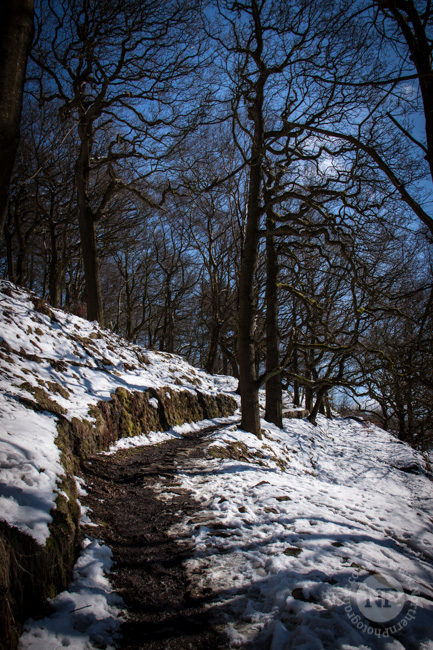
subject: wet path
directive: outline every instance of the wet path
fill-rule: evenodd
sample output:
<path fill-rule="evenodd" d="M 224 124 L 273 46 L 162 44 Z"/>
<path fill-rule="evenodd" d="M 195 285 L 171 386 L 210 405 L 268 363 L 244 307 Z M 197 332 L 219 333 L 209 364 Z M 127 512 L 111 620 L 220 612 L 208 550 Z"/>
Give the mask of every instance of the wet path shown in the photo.
<path fill-rule="evenodd" d="M 215 650 L 227 647 L 210 613 L 204 609 L 205 601 L 196 599 L 190 594 L 188 579 L 182 562 L 194 553 L 190 539 L 177 539 L 169 535 L 168 530 L 186 515 L 191 516 L 200 510 L 192 495 L 177 485 L 176 471 L 183 461 L 202 457 L 208 442 L 205 437 L 219 427 L 210 427 L 193 433 L 181 439 L 176 439 L 157 445 L 118 452 L 114 455 L 93 457 L 84 463 L 83 472 L 89 494 L 82 501 L 92 509 L 91 518 L 99 527 L 90 529 L 90 535 L 100 537 L 113 550 L 114 572 L 111 578 L 114 587 L 124 600 L 127 612 L 127 622 L 121 627 L 122 639 L 117 646 L 123 650 L 143 648 L 154 650 Z M 158 496 L 165 492 L 170 494 L 170 500 L 164 500 Z"/>

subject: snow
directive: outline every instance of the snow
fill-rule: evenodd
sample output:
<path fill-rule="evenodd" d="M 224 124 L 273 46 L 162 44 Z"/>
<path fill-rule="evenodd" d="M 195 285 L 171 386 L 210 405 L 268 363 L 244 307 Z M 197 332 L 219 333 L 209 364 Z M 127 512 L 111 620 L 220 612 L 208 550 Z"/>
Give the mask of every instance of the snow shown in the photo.
<path fill-rule="evenodd" d="M 64 473 L 60 461 L 60 452 L 55 443 L 57 435 L 57 418 L 47 411 L 37 412 L 25 406 L 25 400 L 36 403 L 31 390 L 41 390 L 64 411 L 63 416 L 70 420 L 74 417 L 91 421 L 89 408 L 100 400 L 108 400 L 119 386 L 132 391 L 166 387 L 179 390 L 178 381 L 182 381 L 182 389 L 216 393 L 227 383 L 227 378 L 214 382 L 212 377 L 190 365 L 179 356 L 151 351 L 129 344 L 114 334 L 101 330 L 97 324 L 52 308 L 53 318 L 35 309 L 36 297 L 6 281 L 0 281 L 0 352 L 2 356 L 0 366 L 0 519 L 30 535 L 40 544 L 45 544 L 49 536 L 49 525 L 52 521 L 51 510 L 55 508 L 59 482 Z M 171 434 L 156 434 L 151 437 L 152 443 L 166 439 Z M 158 406 L 157 400 L 153 400 L 153 406 Z"/>
<path fill-rule="evenodd" d="M 48 414 L 42 414 L 23 408 L 17 401 L 14 395 L 0 392 L 0 517 L 12 525 L 16 525 L 25 533 L 34 537 L 40 544 L 44 544 L 48 535 L 48 525 L 52 520 L 50 512 L 57 496 L 56 484 L 59 476 L 64 475 L 60 460 L 60 451 L 54 443 L 56 435 L 56 418 Z"/>
<path fill-rule="evenodd" d="M 180 486 L 191 491 L 201 506 L 199 514 L 185 517 L 170 534 L 194 540 L 194 555 L 186 563 L 193 595 L 211 597 L 209 607 L 220 612 L 230 648 L 254 647 L 275 650 L 433 650 L 433 507 L 432 478 L 423 456 L 375 426 L 348 419 L 327 420 L 320 415 L 317 428 L 305 420 L 285 420 L 282 431 L 262 420 L 262 440 L 239 429 L 234 418 L 183 425 L 169 431 L 120 440 L 108 453 L 136 445 L 155 444 L 217 423 L 224 427 L 209 438 L 210 458 L 190 460 L 178 465 L 177 485 L 165 486 L 160 498 L 170 500 L 170 490 Z M 52 309 L 55 320 L 35 310 L 30 295 L 5 282 L 0 283 L 1 334 L 0 339 L 0 518 L 45 544 L 63 470 L 55 440 L 57 419 L 51 412 L 26 408 L 25 401 L 35 401 L 31 390 L 41 387 L 64 411 L 63 417 L 89 418 L 89 407 L 109 397 L 120 385 L 130 390 L 164 387 L 194 389 L 212 392 L 233 391 L 235 380 L 208 376 L 177 357 L 130 346 L 113 334 L 100 331 L 97 325 Z M 87 536 L 69 588 L 51 601 L 53 615 L 39 621 L 28 621 L 19 645 L 21 650 L 59 650 L 64 647 L 80 650 L 115 645 L 123 609 L 106 576 L 111 564 L 110 551 L 98 540 Z M 90 525 L 89 512 L 82 508 L 82 522 Z M 87 488 L 77 476 L 79 495 Z"/>
<path fill-rule="evenodd" d="M 306 421 L 286 420 L 282 431 L 262 420 L 264 435 L 262 440 L 231 426 L 214 436 L 213 447 L 220 447 L 241 443 L 245 444 L 245 460 L 212 459 L 181 469 L 179 475 L 182 487 L 191 490 L 202 505 L 201 517 L 185 520 L 172 533 L 193 536 L 196 557 L 186 562 L 195 594 L 212 596 L 212 607 L 222 608 L 228 620 L 227 631 L 231 647 L 245 647 L 249 642 L 258 648 L 286 649 L 361 648 L 396 650 L 418 648 L 433 650 L 433 499 L 431 478 L 427 476 L 423 457 L 379 428 L 344 419 L 329 421 L 321 417 L 317 428 Z M 379 627 L 374 615 L 381 611 L 377 603 L 378 586 L 373 592 L 371 612 L 362 609 L 370 576 L 388 581 L 391 604 Z"/>
<path fill-rule="evenodd" d="M 60 650 L 66 646 L 71 650 L 92 650 L 96 647 L 103 647 L 107 650 L 114 650 L 119 627 L 122 621 L 121 612 L 122 601 L 112 590 L 111 586 L 105 575 L 111 568 L 111 550 L 95 539 L 85 538 L 83 550 L 75 566 L 73 582 L 69 586 L 68 590 L 57 595 L 50 603 L 54 611 L 51 616 L 37 620 L 28 620 L 23 634 L 20 639 L 19 650 Z"/>

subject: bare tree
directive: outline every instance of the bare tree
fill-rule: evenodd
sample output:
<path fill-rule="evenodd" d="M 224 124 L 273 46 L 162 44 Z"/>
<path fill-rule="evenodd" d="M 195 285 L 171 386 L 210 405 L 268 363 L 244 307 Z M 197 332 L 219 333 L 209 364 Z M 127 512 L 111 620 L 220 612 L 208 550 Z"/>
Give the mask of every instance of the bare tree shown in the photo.
<path fill-rule="evenodd" d="M 19 141 L 19 130 L 21 115 L 24 84 L 27 60 L 33 37 L 33 26 L 34 0 L 2 0 L 0 8 L 0 242 L 2 237 L 7 214 L 7 210 L 10 182 Z"/>
<path fill-rule="evenodd" d="M 159 187 L 149 185 L 148 179 L 158 168 L 161 158 L 171 152 L 176 140 L 180 139 L 191 126 L 193 111 L 181 103 L 180 98 L 186 99 L 187 75 L 197 63 L 193 29 L 187 26 L 196 6 L 192 3 L 164 2 L 154 0 L 138 3 L 132 0 L 94 3 L 83 0 L 65 0 L 58 2 L 48 0 L 38 16 L 38 37 L 32 57 L 42 71 L 38 86 L 33 85 L 34 91 L 43 100 L 55 100 L 61 104 L 60 115 L 67 122 L 75 125 L 79 143 L 75 167 L 78 215 L 86 283 L 88 318 L 103 323 L 103 300 L 100 281 L 100 266 L 97 230 L 116 192 L 129 188 L 150 204 L 160 203 L 165 194 L 159 178 Z M 133 159 L 134 165 L 123 167 Z"/>

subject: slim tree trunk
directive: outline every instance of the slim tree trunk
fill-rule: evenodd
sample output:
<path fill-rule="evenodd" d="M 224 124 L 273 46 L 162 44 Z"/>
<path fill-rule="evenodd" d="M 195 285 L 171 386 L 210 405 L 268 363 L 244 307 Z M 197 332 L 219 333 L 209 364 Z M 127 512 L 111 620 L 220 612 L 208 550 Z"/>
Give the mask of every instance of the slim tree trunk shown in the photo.
<path fill-rule="evenodd" d="M 104 324 L 102 294 L 100 279 L 100 273 L 99 256 L 97 242 L 96 224 L 93 218 L 93 214 L 85 209 L 79 209 L 79 224 L 81 243 L 81 248 L 83 260 L 86 288 L 87 319 L 91 321 L 97 321 L 103 328 Z"/>
<path fill-rule="evenodd" d="M 62 282 L 64 271 L 64 267 L 59 255 L 59 239 L 55 219 L 55 199 L 53 193 L 50 198 L 49 223 L 50 247 L 51 256 L 50 257 L 48 273 L 48 284 L 50 304 L 55 307 L 60 307 Z"/>
<path fill-rule="evenodd" d="M 218 356 L 219 338 L 219 326 L 215 319 L 213 321 L 211 331 L 210 341 L 208 353 L 207 358 L 205 365 L 205 370 L 210 374 L 215 373 L 217 360 Z"/>
<path fill-rule="evenodd" d="M 23 92 L 27 59 L 33 36 L 33 30 L 34 0 L 1 0 L 0 5 L 0 242 L 2 237 L 6 220 L 10 183 L 19 141 L 19 129 L 21 116 Z"/>
<path fill-rule="evenodd" d="M 313 425 L 317 425 L 316 419 L 322 405 L 323 398 L 327 391 L 327 387 L 323 387 L 318 390 L 315 403 L 308 418 Z"/>
<path fill-rule="evenodd" d="M 16 280 L 15 263 L 13 245 L 13 238 L 9 226 L 10 216 L 6 223 L 4 231 L 5 235 L 6 250 L 7 256 L 7 262 L 8 274 L 7 276 L 9 280 L 16 284 Z"/>
<path fill-rule="evenodd" d="M 250 53 L 259 74 L 253 85 L 253 92 L 248 92 L 248 116 L 253 123 L 251 154 L 249 165 L 249 180 L 246 227 L 240 271 L 239 288 L 239 372 L 240 376 L 239 385 L 241 400 L 241 428 L 261 437 L 258 379 L 255 364 L 256 357 L 255 332 L 255 324 L 256 310 L 254 290 L 255 277 L 258 258 L 259 230 L 262 211 L 262 170 L 265 126 L 263 113 L 264 97 L 264 89 L 267 77 L 267 72 L 262 58 L 263 46 L 263 32 L 260 20 L 260 14 L 256 1 L 252 0 L 251 4 L 255 27 L 254 34 L 256 49 Z"/>
<path fill-rule="evenodd" d="M 243 253 L 241 264 L 239 288 L 240 292 L 239 303 L 239 363 L 241 406 L 242 417 L 241 428 L 256 435 L 261 436 L 258 388 L 258 381 L 255 364 L 255 347 L 254 333 L 255 319 L 254 280 L 257 262 L 257 254 L 259 237 L 260 207 L 259 201 L 260 191 L 260 167 L 257 163 L 251 166 L 248 208 L 248 215 Z"/>
<path fill-rule="evenodd" d="M 86 288 L 87 306 L 87 320 L 96 321 L 103 327 L 104 323 L 102 294 L 100 278 L 100 266 L 97 242 L 97 222 L 96 217 L 91 208 L 89 197 L 90 160 L 91 140 L 91 125 L 85 122 L 80 122 L 78 131 L 80 140 L 80 151 L 75 168 L 75 177 L 77 190 L 79 226 Z"/>
<path fill-rule="evenodd" d="M 56 229 L 55 225 L 52 219 L 50 219 L 49 229 L 50 231 L 51 253 L 51 257 L 49 267 L 48 280 L 50 304 L 55 307 L 59 307 L 60 305 L 61 288 L 62 278 L 62 271 L 58 253 L 58 245 Z"/>
<path fill-rule="evenodd" d="M 279 309 L 278 298 L 278 276 L 279 272 L 278 257 L 276 249 L 274 236 L 269 234 L 274 230 L 275 225 L 272 219 L 268 217 L 267 222 L 267 229 L 268 235 L 266 239 L 266 269 L 267 273 L 266 280 L 266 373 L 272 373 L 279 367 L 280 359 L 280 338 L 278 320 Z M 282 428 L 282 398 L 281 373 L 272 376 L 266 383 L 266 406 L 265 419 L 279 427 Z"/>

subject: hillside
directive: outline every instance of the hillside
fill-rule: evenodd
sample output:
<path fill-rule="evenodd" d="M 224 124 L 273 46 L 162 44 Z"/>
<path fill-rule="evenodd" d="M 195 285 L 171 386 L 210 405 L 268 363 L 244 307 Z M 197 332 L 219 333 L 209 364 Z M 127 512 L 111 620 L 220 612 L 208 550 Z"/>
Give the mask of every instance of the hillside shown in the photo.
<path fill-rule="evenodd" d="M 1 392 L 1 518 L 34 542 L 49 548 L 49 534 L 64 491 L 65 471 L 85 472 L 74 480 L 82 501 L 92 506 L 81 510 L 84 540 L 71 585 L 51 602 L 53 613 L 28 622 L 20 643 L 21 650 L 107 648 L 122 644 L 118 626 L 129 615 L 121 598 L 114 591 L 120 563 L 112 567 L 110 550 L 103 541 L 111 537 L 122 547 L 121 530 L 113 530 L 109 511 L 122 488 L 139 499 L 150 493 L 157 500 L 150 529 L 166 516 L 169 524 L 164 534 L 178 546 L 189 595 L 213 621 L 214 628 L 225 640 L 221 648 L 365 650 L 433 650 L 433 501 L 431 468 L 424 457 L 386 432 L 370 424 L 339 418 L 330 421 L 320 416 L 317 428 L 305 420 L 285 420 L 282 431 L 262 420 L 262 439 L 238 429 L 237 416 L 229 416 L 233 383 L 229 378 L 211 377 L 191 367 L 178 357 L 142 350 L 78 318 L 48 308 L 32 296 L 4 282 L 0 303 L 3 310 Z M 98 450 L 88 440 L 72 448 L 80 463 L 65 459 L 66 423 L 74 423 L 76 432 L 95 437 L 110 451 L 88 462 L 84 459 Z M 137 434 L 137 407 L 160 416 L 152 421 L 159 430 L 114 440 L 113 428 L 122 428 L 124 433 Z M 205 648 L 179 637 L 166 615 L 164 640 L 148 648 Z M 196 424 L 179 424 L 180 395 L 185 393 Z M 136 529 L 122 534 L 141 535 L 146 523 L 137 519 Z M 162 592 L 169 581 L 167 566 L 159 577 Z M 117 479 L 122 461 L 135 469 Z M 146 393 L 146 409 L 136 395 Z M 138 457 L 141 444 L 150 452 Z M 179 404 L 176 413 L 169 410 L 172 403 Z M 87 421 L 84 434 L 77 423 Z M 151 542 L 143 553 L 153 554 Z M 163 419 L 170 430 L 161 432 Z"/>
<path fill-rule="evenodd" d="M 232 413 L 236 405 L 233 398 L 222 394 L 219 381 L 195 369 L 178 356 L 145 350 L 99 328 L 96 324 L 51 308 L 36 296 L 19 289 L 6 281 L 0 284 L 0 531 L 1 589 L 4 596 L 0 616 L 3 629 L 14 629 L 23 615 L 38 611 L 38 603 L 65 586 L 65 581 L 71 574 L 71 565 L 80 536 L 78 527 L 79 505 L 74 474 L 78 472 L 80 461 L 91 454 L 107 448 L 120 438 L 145 434 L 147 442 L 164 439 L 163 431 L 182 423 Z"/>

